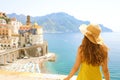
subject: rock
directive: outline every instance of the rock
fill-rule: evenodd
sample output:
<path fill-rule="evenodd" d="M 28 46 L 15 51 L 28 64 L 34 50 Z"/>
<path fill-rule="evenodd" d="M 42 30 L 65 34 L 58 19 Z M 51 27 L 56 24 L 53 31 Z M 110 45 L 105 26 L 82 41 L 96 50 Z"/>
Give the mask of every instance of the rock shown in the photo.
<path fill-rule="evenodd" d="M 46 56 L 48 61 L 54 62 L 56 60 L 56 56 L 55 53 L 48 53 Z"/>

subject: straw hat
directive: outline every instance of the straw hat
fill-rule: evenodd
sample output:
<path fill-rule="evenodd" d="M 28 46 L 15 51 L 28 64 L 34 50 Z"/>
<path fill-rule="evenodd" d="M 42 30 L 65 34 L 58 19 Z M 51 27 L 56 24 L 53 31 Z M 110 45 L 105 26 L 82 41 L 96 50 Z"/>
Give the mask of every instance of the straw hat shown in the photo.
<path fill-rule="evenodd" d="M 100 35 L 101 31 L 101 27 L 100 29 L 99 25 L 89 24 L 90 25 L 82 24 L 79 28 L 82 34 L 84 34 L 92 43 L 97 44 L 103 44 L 103 40 Z"/>

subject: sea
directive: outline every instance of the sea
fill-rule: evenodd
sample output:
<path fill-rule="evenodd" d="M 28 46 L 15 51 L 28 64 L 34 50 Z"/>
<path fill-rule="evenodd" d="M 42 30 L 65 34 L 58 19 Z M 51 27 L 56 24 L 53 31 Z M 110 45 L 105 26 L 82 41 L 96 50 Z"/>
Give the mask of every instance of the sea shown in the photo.
<path fill-rule="evenodd" d="M 56 61 L 54 62 L 46 62 L 45 64 L 47 67 L 48 72 L 49 72 L 53 74 L 57 74 L 68 75 L 73 66 L 75 62 L 77 51 L 78 48 L 81 43 L 82 40 L 84 36 L 82 35 L 84 34 L 78 33 L 45 33 L 44 36 L 44 40 L 48 41 L 48 48 L 49 52 L 52 52 L 56 54 Z M 100 34 L 103 38 L 105 43 L 109 48 L 110 49 L 108 53 L 109 55 L 109 60 L 108 64 L 110 73 L 111 80 L 120 80 L 120 33 L 116 32 L 104 32 Z M 77 75 L 78 71 L 76 74 Z"/>

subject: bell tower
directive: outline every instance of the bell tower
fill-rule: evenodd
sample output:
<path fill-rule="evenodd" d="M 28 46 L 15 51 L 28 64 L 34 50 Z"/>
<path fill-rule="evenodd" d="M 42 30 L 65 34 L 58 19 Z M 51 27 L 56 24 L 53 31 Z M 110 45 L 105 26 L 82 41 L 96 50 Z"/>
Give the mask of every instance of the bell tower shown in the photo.
<path fill-rule="evenodd" d="M 27 18 L 26 25 L 30 25 L 31 24 L 30 17 L 28 14 Z"/>

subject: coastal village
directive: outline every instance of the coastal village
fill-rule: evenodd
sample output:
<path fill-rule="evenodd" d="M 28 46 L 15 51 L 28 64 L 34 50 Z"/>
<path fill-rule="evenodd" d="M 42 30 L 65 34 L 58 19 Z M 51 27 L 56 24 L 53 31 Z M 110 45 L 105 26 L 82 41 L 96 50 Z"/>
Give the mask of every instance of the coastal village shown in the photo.
<path fill-rule="evenodd" d="M 1 12 L 0 13 L 0 79 L 3 80 L 40 80 L 64 80 L 62 79 L 66 76 L 65 75 L 51 74 L 48 72 L 47 71 L 46 67 L 44 64 L 45 62 L 50 61 L 54 62 L 56 60 L 56 56 L 55 53 L 50 53 L 48 50 L 48 42 L 44 40 L 43 36 L 43 27 L 38 25 L 37 23 L 32 24 L 30 20 L 30 16 L 28 15 L 26 18 L 26 24 L 23 25 L 22 23 L 15 18 L 9 18 L 5 13 Z M 73 80 L 77 77 L 75 76 L 70 80 Z"/>
<path fill-rule="evenodd" d="M 8 18 L 5 13 L 0 12 L 0 51 L 3 52 L 1 51 L 12 49 L 25 47 L 33 45 L 42 44 L 44 44 L 43 35 L 43 28 L 36 23 L 32 24 L 31 24 L 30 20 L 30 16 L 27 16 L 27 20 L 25 25 L 24 25 L 19 21 L 15 18 Z M 46 48 L 47 48 L 47 44 L 46 43 Z M 45 54 L 46 52 L 47 54 L 47 49 L 46 50 Z"/>
<path fill-rule="evenodd" d="M 27 16 L 27 20 L 25 25 L 24 25 L 19 21 L 15 18 L 8 18 L 6 14 L 1 12 L 0 13 L 0 54 L 1 56 L 4 52 L 8 52 L 13 50 L 15 51 L 11 53 L 18 52 L 14 55 L 14 53 L 12 56 L 18 56 L 15 58 L 24 58 L 25 56 L 28 57 L 35 57 L 42 56 L 48 53 L 48 45 L 47 41 L 44 41 L 43 36 L 43 28 L 36 23 L 32 24 L 31 25 L 30 16 Z M 5 60 L 4 63 L 0 62 L 2 63 L 0 64 L 5 64 Z M 16 54 L 19 53 L 21 54 Z"/>

